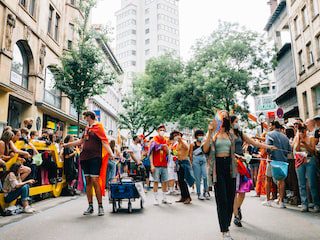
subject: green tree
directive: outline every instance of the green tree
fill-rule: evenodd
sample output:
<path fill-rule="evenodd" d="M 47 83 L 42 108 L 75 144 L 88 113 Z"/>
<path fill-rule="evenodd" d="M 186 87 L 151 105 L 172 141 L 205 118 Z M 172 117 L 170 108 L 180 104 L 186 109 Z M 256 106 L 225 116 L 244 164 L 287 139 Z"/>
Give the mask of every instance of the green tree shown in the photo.
<path fill-rule="evenodd" d="M 245 99 L 250 95 L 254 95 L 260 92 L 259 82 L 268 79 L 273 65 L 273 51 L 268 45 L 263 36 L 232 23 L 220 22 L 218 28 L 209 37 L 199 40 L 193 48 L 194 54 L 191 60 L 187 63 L 185 71 L 185 81 L 169 90 L 166 101 L 170 101 L 171 114 L 189 117 L 184 118 L 184 125 L 189 125 L 194 124 L 195 120 L 204 122 L 208 122 L 206 118 L 213 116 L 218 109 L 232 110 L 239 101 L 239 99 L 244 99 L 242 107 L 237 109 L 243 111 L 248 111 L 248 105 Z"/>
<path fill-rule="evenodd" d="M 136 135 L 140 132 L 147 137 L 155 130 L 158 125 L 160 125 L 161 121 L 158 115 L 149 112 L 141 98 L 137 95 L 133 93 L 133 94 L 128 96 L 123 99 L 122 104 L 124 111 L 120 114 L 119 118 L 119 122 L 120 128 L 129 130 L 132 136 Z"/>
<path fill-rule="evenodd" d="M 110 85 L 114 82 L 115 76 L 106 64 L 101 49 L 97 45 L 95 41 L 98 33 L 89 28 L 88 24 L 91 10 L 95 5 L 97 1 L 89 0 L 87 1 L 80 1 L 80 7 L 83 13 L 84 18 L 82 22 L 80 22 L 78 27 L 79 39 L 74 47 L 69 51 L 65 51 L 61 59 L 61 65 L 57 65 L 53 70 L 55 75 L 55 86 L 67 95 L 76 109 L 78 114 L 78 136 L 79 134 L 79 122 L 80 114 L 85 108 L 85 101 L 90 97 L 101 94 L 106 85 Z"/>
<path fill-rule="evenodd" d="M 123 105 L 124 111 L 120 116 L 120 126 L 131 131 L 131 135 L 135 135 L 140 131 L 146 136 L 150 135 L 156 128 L 160 124 L 172 120 L 166 109 L 167 103 L 164 102 L 166 93 L 177 83 L 182 81 L 182 76 L 184 67 L 182 63 L 179 59 L 168 54 L 159 57 L 150 59 L 147 63 L 145 73 L 140 75 L 134 80 L 133 89 L 133 94 L 123 100 Z"/>

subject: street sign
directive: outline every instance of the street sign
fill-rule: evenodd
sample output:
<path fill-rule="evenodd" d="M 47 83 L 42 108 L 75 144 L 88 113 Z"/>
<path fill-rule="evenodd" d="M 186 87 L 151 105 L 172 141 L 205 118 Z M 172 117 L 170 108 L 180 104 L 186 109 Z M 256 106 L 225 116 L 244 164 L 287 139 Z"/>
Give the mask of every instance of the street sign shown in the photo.
<path fill-rule="evenodd" d="M 96 114 L 97 121 L 99 121 L 100 123 L 101 119 L 101 111 L 99 110 L 94 110 L 95 116 Z"/>
<path fill-rule="evenodd" d="M 283 118 L 284 114 L 284 110 L 282 108 L 278 108 L 276 112 L 278 118 L 281 118 L 279 119 Z"/>

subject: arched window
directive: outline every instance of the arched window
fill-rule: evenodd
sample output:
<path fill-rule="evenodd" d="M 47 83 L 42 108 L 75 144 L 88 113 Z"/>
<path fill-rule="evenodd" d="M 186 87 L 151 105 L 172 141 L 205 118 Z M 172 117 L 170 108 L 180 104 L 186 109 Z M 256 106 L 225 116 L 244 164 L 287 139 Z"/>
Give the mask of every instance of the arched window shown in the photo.
<path fill-rule="evenodd" d="M 28 82 L 29 68 L 28 57 L 24 47 L 21 42 L 18 41 L 14 46 L 13 52 L 13 56 L 11 68 L 11 82 L 12 82 L 27 89 L 28 87 Z"/>
<path fill-rule="evenodd" d="M 57 89 L 54 87 L 55 83 L 55 77 L 50 68 L 51 67 L 47 67 L 46 69 L 45 78 L 45 84 L 44 101 L 50 104 L 55 107 L 60 109 L 61 107 L 61 91 Z"/>

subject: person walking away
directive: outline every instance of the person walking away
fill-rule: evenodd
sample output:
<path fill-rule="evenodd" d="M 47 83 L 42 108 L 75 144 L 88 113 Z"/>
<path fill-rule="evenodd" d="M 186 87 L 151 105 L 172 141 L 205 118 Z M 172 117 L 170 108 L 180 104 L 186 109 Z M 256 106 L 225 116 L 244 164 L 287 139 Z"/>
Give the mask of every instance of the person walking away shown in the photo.
<path fill-rule="evenodd" d="M 179 186 L 181 193 L 181 199 L 175 202 L 177 202 L 186 204 L 190 204 L 192 200 L 189 193 L 188 184 L 190 188 L 194 185 L 195 179 L 192 167 L 190 162 L 189 155 L 189 146 L 187 142 L 182 138 L 182 133 L 176 130 L 172 132 L 172 134 L 175 142 L 178 142 L 176 150 L 177 150 L 178 176 L 178 180 Z"/>
<path fill-rule="evenodd" d="M 106 174 L 108 161 L 108 153 L 110 158 L 114 158 L 114 155 L 111 149 L 102 124 L 96 121 L 96 117 L 94 113 L 95 112 L 87 111 L 83 113 L 84 119 L 88 124 L 82 137 L 82 138 L 76 141 L 64 144 L 63 143 L 63 147 L 69 147 L 83 145 L 80 155 L 81 168 L 83 169 L 86 180 L 86 190 L 87 198 L 89 206 L 87 210 L 82 215 L 89 215 L 94 212 L 93 203 L 93 195 L 92 188 L 94 188 L 99 207 L 98 208 L 98 216 L 104 216 L 104 211 L 102 201 L 102 197 L 105 193 L 104 189 L 105 189 Z M 107 153 L 103 151 L 105 149 Z"/>
<path fill-rule="evenodd" d="M 3 186 L 4 196 L 4 202 L 9 203 L 21 196 L 22 203 L 23 207 L 23 211 L 26 213 L 32 213 L 36 211 L 30 206 L 28 201 L 29 199 L 29 184 L 34 184 L 35 180 L 34 179 L 30 179 L 26 181 L 22 181 L 21 177 L 20 177 L 23 170 L 22 165 L 19 163 L 14 163 L 10 168 L 10 169 L 5 178 Z"/>
<path fill-rule="evenodd" d="M 164 125 L 162 125 L 157 128 L 158 135 L 153 138 L 150 144 L 149 155 L 151 167 L 151 171 L 153 175 L 154 182 L 153 186 L 154 200 L 154 205 L 159 205 L 158 186 L 161 181 L 163 199 L 162 200 L 162 204 L 171 204 L 171 203 L 166 196 L 168 180 L 168 162 L 167 158 L 169 151 L 166 138 L 164 137 L 166 129 Z"/>
<path fill-rule="evenodd" d="M 204 199 L 210 200 L 210 196 L 208 187 L 207 164 L 207 160 L 205 155 L 203 151 L 203 146 L 202 146 L 204 138 L 204 131 L 200 130 L 196 130 L 195 133 L 194 138 L 195 136 L 196 141 L 190 145 L 190 160 L 192 164 L 193 169 L 196 183 L 196 189 L 199 201 L 200 200 L 206 200 Z M 201 193 L 201 179 L 203 182 L 203 193 Z"/>
<path fill-rule="evenodd" d="M 207 137 L 204 143 L 203 148 L 204 153 L 209 154 L 208 160 L 209 164 L 209 185 L 213 184 L 214 188 L 217 207 L 218 217 L 221 232 L 224 240 L 232 240 L 229 230 L 232 218 L 236 187 L 236 171 L 237 173 L 235 155 L 235 136 L 230 132 L 231 128 L 231 124 L 229 115 L 227 111 L 224 110 L 217 113 L 222 119 L 222 125 L 215 135 L 213 135 L 218 125 L 215 119 L 209 124 L 208 129 Z"/>
<path fill-rule="evenodd" d="M 302 206 L 301 211 L 306 213 L 308 210 L 307 183 L 308 182 L 314 205 L 314 211 L 319 213 L 320 209 L 320 202 L 317 181 L 317 169 L 315 157 L 314 152 L 315 154 L 315 138 L 307 135 L 307 131 L 306 126 L 302 124 L 298 127 L 298 131 L 293 145 L 294 149 L 295 161 L 295 165 L 298 178 L 300 196 L 301 198 L 301 202 Z"/>
<path fill-rule="evenodd" d="M 148 155 L 149 149 L 149 145 L 150 143 L 145 137 L 143 142 L 142 149 L 142 159 L 143 167 L 144 165 L 146 171 L 145 188 L 148 192 L 150 189 L 150 182 L 151 166 L 150 159 Z"/>
<path fill-rule="evenodd" d="M 277 147 L 277 150 L 268 150 L 268 154 L 271 161 L 277 161 L 288 162 L 288 156 L 292 151 L 289 140 L 287 136 L 280 132 L 281 124 L 277 121 L 275 121 L 270 124 L 274 127 L 274 130 L 268 133 L 266 137 L 266 144 L 271 145 Z M 272 180 L 272 175 L 270 161 L 269 161 L 267 165 L 267 201 L 263 203 L 263 205 L 268 206 L 272 206 L 270 198 L 270 192 Z M 278 187 L 279 197 L 277 201 L 279 209 L 280 208 L 285 208 L 284 200 L 285 190 L 285 179 L 283 179 L 278 181 Z"/>

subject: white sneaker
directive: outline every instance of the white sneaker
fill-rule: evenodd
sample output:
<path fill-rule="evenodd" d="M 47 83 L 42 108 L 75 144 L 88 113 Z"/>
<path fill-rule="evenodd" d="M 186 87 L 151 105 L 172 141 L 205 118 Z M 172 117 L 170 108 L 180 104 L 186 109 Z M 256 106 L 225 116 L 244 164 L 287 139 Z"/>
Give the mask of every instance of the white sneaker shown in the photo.
<path fill-rule="evenodd" d="M 275 199 L 273 202 L 276 204 L 279 204 L 279 199 Z"/>
<path fill-rule="evenodd" d="M 280 203 L 276 206 L 281 209 L 287 208 L 286 207 L 286 206 L 284 202 L 278 202 Z"/>
<path fill-rule="evenodd" d="M 162 202 L 164 204 L 172 204 L 172 202 L 166 199 L 163 199 Z"/>
<path fill-rule="evenodd" d="M 230 234 L 230 232 L 226 232 L 224 233 L 223 234 L 223 240 L 233 240 L 233 239 Z"/>
<path fill-rule="evenodd" d="M 23 211 L 24 213 L 31 214 L 34 212 L 32 208 L 29 206 L 28 206 L 24 208 Z"/>
<path fill-rule="evenodd" d="M 262 204 L 263 206 L 272 207 L 272 201 L 270 200 L 268 201 L 266 201 L 262 202 Z"/>
<path fill-rule="evenodd" d="M 158 206 L 159 205 L 159 201 L 156 197 L 154 200 L 154 205 Z"/>
<path fill-rule="evenodd" d="M 176 196 L 181 194 L 179 193 L 181 192 L 179 192 L 175 190 L 173 190 L 172 193 L 172 195 Z"/>

